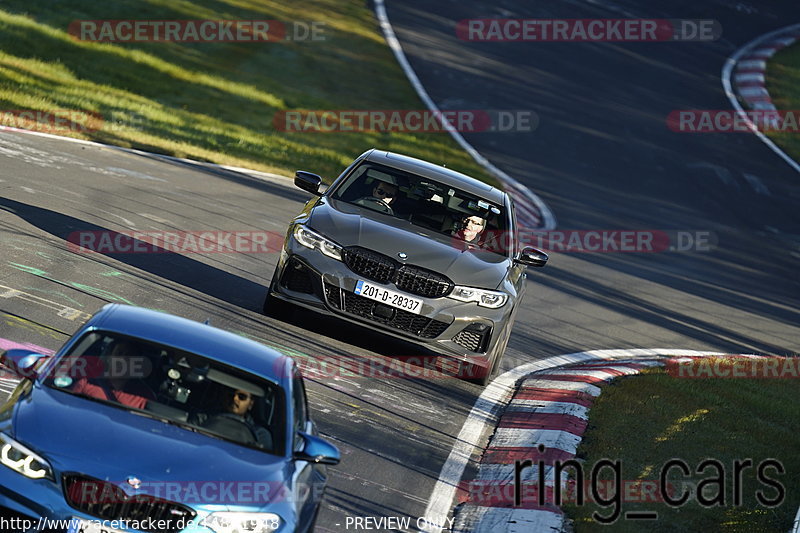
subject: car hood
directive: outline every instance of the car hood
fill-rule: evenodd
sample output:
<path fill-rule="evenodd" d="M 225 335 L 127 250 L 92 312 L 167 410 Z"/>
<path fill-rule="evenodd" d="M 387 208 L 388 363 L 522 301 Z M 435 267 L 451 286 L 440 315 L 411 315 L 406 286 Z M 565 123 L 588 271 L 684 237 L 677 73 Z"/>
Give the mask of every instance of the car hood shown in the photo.
<path fill-rule="evenodd" d="M 37 385 L 30 394 L 17 402 L 14 424 L 13 437 L 46 458 L 58 473 L 75 472 L 119 484 L 131 477 L 140 479 L 145 487 L 166 486 L 169 482 L 185 483 L 189 490 L 200 482 L 266 482 L 270 487 L 283 488 L 288 462 L 283 458 L 233 444 L 79 396 Z M 221 499 L 217 503 L 235 503 Z M 196 497 L 188 505 L 197 504 Z"/>
<path fill-rule="evenodd" d="M 450 236 L 439 234 L 397 218 L 337 200 L 323 199 L 310 213 L 309 226 L 344 247 L 359 246 L 379 252 L 398 261 L 398 253 L 403 252 L 409 256 L 405 263 L 425 268 L 448 276 L 455 284 L 490 289 L 497 288 L 511 266 L 511 259 L 492 252 L 467 248 Z"/>

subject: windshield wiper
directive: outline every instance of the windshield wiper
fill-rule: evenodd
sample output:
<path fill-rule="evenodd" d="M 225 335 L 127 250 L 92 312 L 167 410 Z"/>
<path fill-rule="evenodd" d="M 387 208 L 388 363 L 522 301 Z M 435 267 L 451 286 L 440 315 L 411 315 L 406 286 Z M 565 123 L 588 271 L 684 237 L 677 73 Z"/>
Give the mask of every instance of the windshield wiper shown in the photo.
<path fill-rule="evenodd" d="M 194 426 L 157 414 L 151 411 L 135 409 L 127 409 L 129 412 L 172 425 L 195 432 L 203 432 Z"/>

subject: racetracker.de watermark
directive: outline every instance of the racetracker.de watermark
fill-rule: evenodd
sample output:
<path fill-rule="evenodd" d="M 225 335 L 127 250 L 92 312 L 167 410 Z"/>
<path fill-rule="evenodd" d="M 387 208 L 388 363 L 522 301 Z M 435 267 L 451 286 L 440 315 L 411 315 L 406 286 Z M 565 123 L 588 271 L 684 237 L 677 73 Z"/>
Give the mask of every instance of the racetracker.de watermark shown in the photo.
<path fill-rule="evenodd" d="M 81 41 L 109 42 L 223 42 L 256 43 L 296 41 L 326 41 L 326 23 L 322 21 L 233 20 L 154 20 L 130 19 L 128 20 L 73 20 L 68 27 L 68 34 Z"/>
<path fill-rule="evenodd" d="M 103 128 L 104 120 L 100 114 L 94 112 L 68 109 L 57 109 L 48 111 L 34 110 L 0 110 L 0 126 L 54 134 L 73 133 L 79 133 L 97 131 Z"/>
<path fill-rule="evenodd" d="M 297 365 L 304 377 L 317 380 L 360 379 L 413 379 L 473 379 L 481 377 L 485 372 L 487 364 L 486 356 L 476 355 L 467 357 L 463 360 L 442 356 L 361 357 L 331 355 L 325 356 L 308 356 L 303 354 L 294 356 Z M 276 372 L 283 371 L 276 363 Z"/>
<path fill-rule="evenodd" d="M 280 252 L 284 239 L 284 235 L 276 232 L 250 230 L 244 231 L 126 231 L 120 232 L 105 230 L 79 231 L 70 233 L 67 238 L 67 245 L 69 250 L 76 253 L 104 253 L 108 254 L 149 253 L 273 253 Z"/>
<path fill-rule="evenodd" d="M 125 480 L 105 481 L 88 478 L 76 480 L 69 485 L 67 494 L 71 501 L 86 505 L 108 505 L 128 503 L 133 500 L 141 502 L 152 501 L 156 503 L 162 500 L 177 501 L 187 504 L 248 505 L 262 505 L 284 501 L 302 501 L 309 497 L 317 501 L 323 496 L 324 488 L 319 486 L 300 483 L 296 484 L 293 490 L 281 481 L 257 481 L 237 480 L 233 481 L 211 480 L 142 480 L 132 477 Z"/>
<path fill-rule="evenodd" d="M 652 253 L 675 252 L 710 252 L 718 246 L 716 234 L 710 231 L 688 230 L 533 230 L 524 229 L 515 234 L 506 231 L 488 230 L 481 234 L 478 245 L 466 245 L 475 252 L 489 252 L 505 254 L 514 248 L 515 239 L 518 247 L 532 246 L 548 252 L 569 253 Z M 278 232 L 249 230 L 241 231 L 131 231 L 87 230 L 71 232 L 67 237 L 67 246 L 70 251 L 77 253 L 129 254 L 168 253 L 199 253 L 203 254 L 222 253 L 279 253 L 283 247 L 284 235 Z M 453 248 L 463 248 L 466 243 L 455 235 L 451 240 Z"/>
<path fill-rule="evenodd" d="M 667 361 L 666 366 L 667 373 L 673 377 L 695 379 L 719 378 L 726 379 L 800 379 L 800 357 L 781 357 L 731 356 L 729 357 L 709 357 L 672 359 Z"/>
<path fill-rule="evenodd" d="M 466 133 L 487 132 L 503 133 L 508 132 L 518 133 L 535 131 L 539 123 L 538 115 L 533 110 L 453 110 L 433 111 L 425 109 L 415 110 L 368 109 L 354 110 L 294 110 L 278 111 L 273 117 L 273 126 L 277 131 L 286 132 L 340 133 L 349 132 L 408 132 L 412 133 L 457 131 Z"/>
<path fill-rule="evenodd" d="M 523 229 L 515 237 L 519 247 L 531 246 L 548 252 L 571 253 L 652 253 L 675 252 L 711 252 L 717 245 L 716 233 L 709 231 L 687 230 L 536 230 Z M 484 250 L 499 253 L 505 253 L 511 248 L 515 236 L 507 231 L 498 231 L 488 230 L 479 236 L 479 246 L 476 246 L 476 251 Z M 464 246 L 464 242 L 457 237 L 453 237 L 453 246 L 459 248 Z"/>
<path fill-rule="evenodd" d="M 667 482 L 662 487 L 659 479 L 637 479 L 625 480 L 597 479 L 591 478 L 579 486 L 574 479 L 567 480 L 559 492 L 555 490 L 555 484 L 551 481 L 544 483 L 527 482 L 515 484 L 513 480 L 506 479 L 490 480 L 463 480 L 459 483 L 457 491 L 458 502 L 485 506 L 506 507 L 521 506 L 522 502 L 535 502 L 537 506 L 545 507 L 549 506 L 558 507 L 564 504 L 575 503 L 580 499 L 582 503 L 607 503 L 609 499 L 619 494 L 622 503 L 662 503 L 666 501 L 662 491 L 666 491 L 668 498 L 680 494 L 682 488 L 679 484 Z M 689 485 L 688 481 L 680 485 Z"/>
<path fill-rule="evenodd" d="M 456 34 L 461 40 L 498 42 L 509 41 L 542 42 L 634 42 L 715 41 L 721 37 L 722 29 L 718 21 L 711 19 L 533 19 L 507 18 L 477 18 L 460 20 L 456 26 Z"/>
<path fill-rule="evenodd" d="M 729 109 L 727 110 L 673 110 L 667 117 L 667 126 L 672 132 L 689 133 L 751 133 L 755 129 L 764 132 L 800 133 L 800 110 L 758 110 L 738 111 Z"/>

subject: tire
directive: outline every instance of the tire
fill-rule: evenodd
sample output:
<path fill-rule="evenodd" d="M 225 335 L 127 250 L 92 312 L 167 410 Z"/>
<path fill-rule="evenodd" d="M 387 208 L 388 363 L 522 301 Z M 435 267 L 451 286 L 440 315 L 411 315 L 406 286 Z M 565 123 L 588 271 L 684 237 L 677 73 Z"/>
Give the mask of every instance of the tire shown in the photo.
<path fill-rule="evenodd" d="M 510 333 L 504 336 L 495 346 L 488 358 L 488 365 L 483 375 L 473 381 L 484 388 L 497 374 L 499 369 L 509 340 Z"/>

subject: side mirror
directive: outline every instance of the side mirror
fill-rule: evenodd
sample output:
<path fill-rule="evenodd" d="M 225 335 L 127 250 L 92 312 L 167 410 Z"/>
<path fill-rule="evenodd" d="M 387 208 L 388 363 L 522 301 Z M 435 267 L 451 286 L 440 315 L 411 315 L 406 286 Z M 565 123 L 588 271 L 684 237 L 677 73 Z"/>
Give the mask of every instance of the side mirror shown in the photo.
<path fill-rule="evenodd" d="M 517 259 L 517 262 L 530 266 L 537 267 L 544 267 L 549 258 L 548 254 L 538 249 L 531 247 L 526 247 L 521 251 L 520 255 Z"/>
<path fill-rule="evenodd" d="M 295 175 L 294 182 L 296 186 L 306 191 L 316 195 L 321 195 L 320 188 L 322 182 L 322 178 L 319 175 L 304 171 L 297 171 Z"/>
<path fill-rule="evenodd" d="M 300 432 L 300 436 L 304 439 L 304 445 L 302 450 L 294 454 L 294 459 L 299 460 L 307 461 L 312 463 L 328 465 L 337 465 L 340 461 L 340 451 L 333 445 L 321 438 L 304 432 Z"/>
<path fill-rule="evenodd" d="M 38 376 L 38 371 L 42 366 L 51 356 L 35 352 L 35 351 L 24 349 L 12 349 L 4 352 L 0 357 L 0 364 L 6 367 L 20 377 L 35 380 Z"/>

